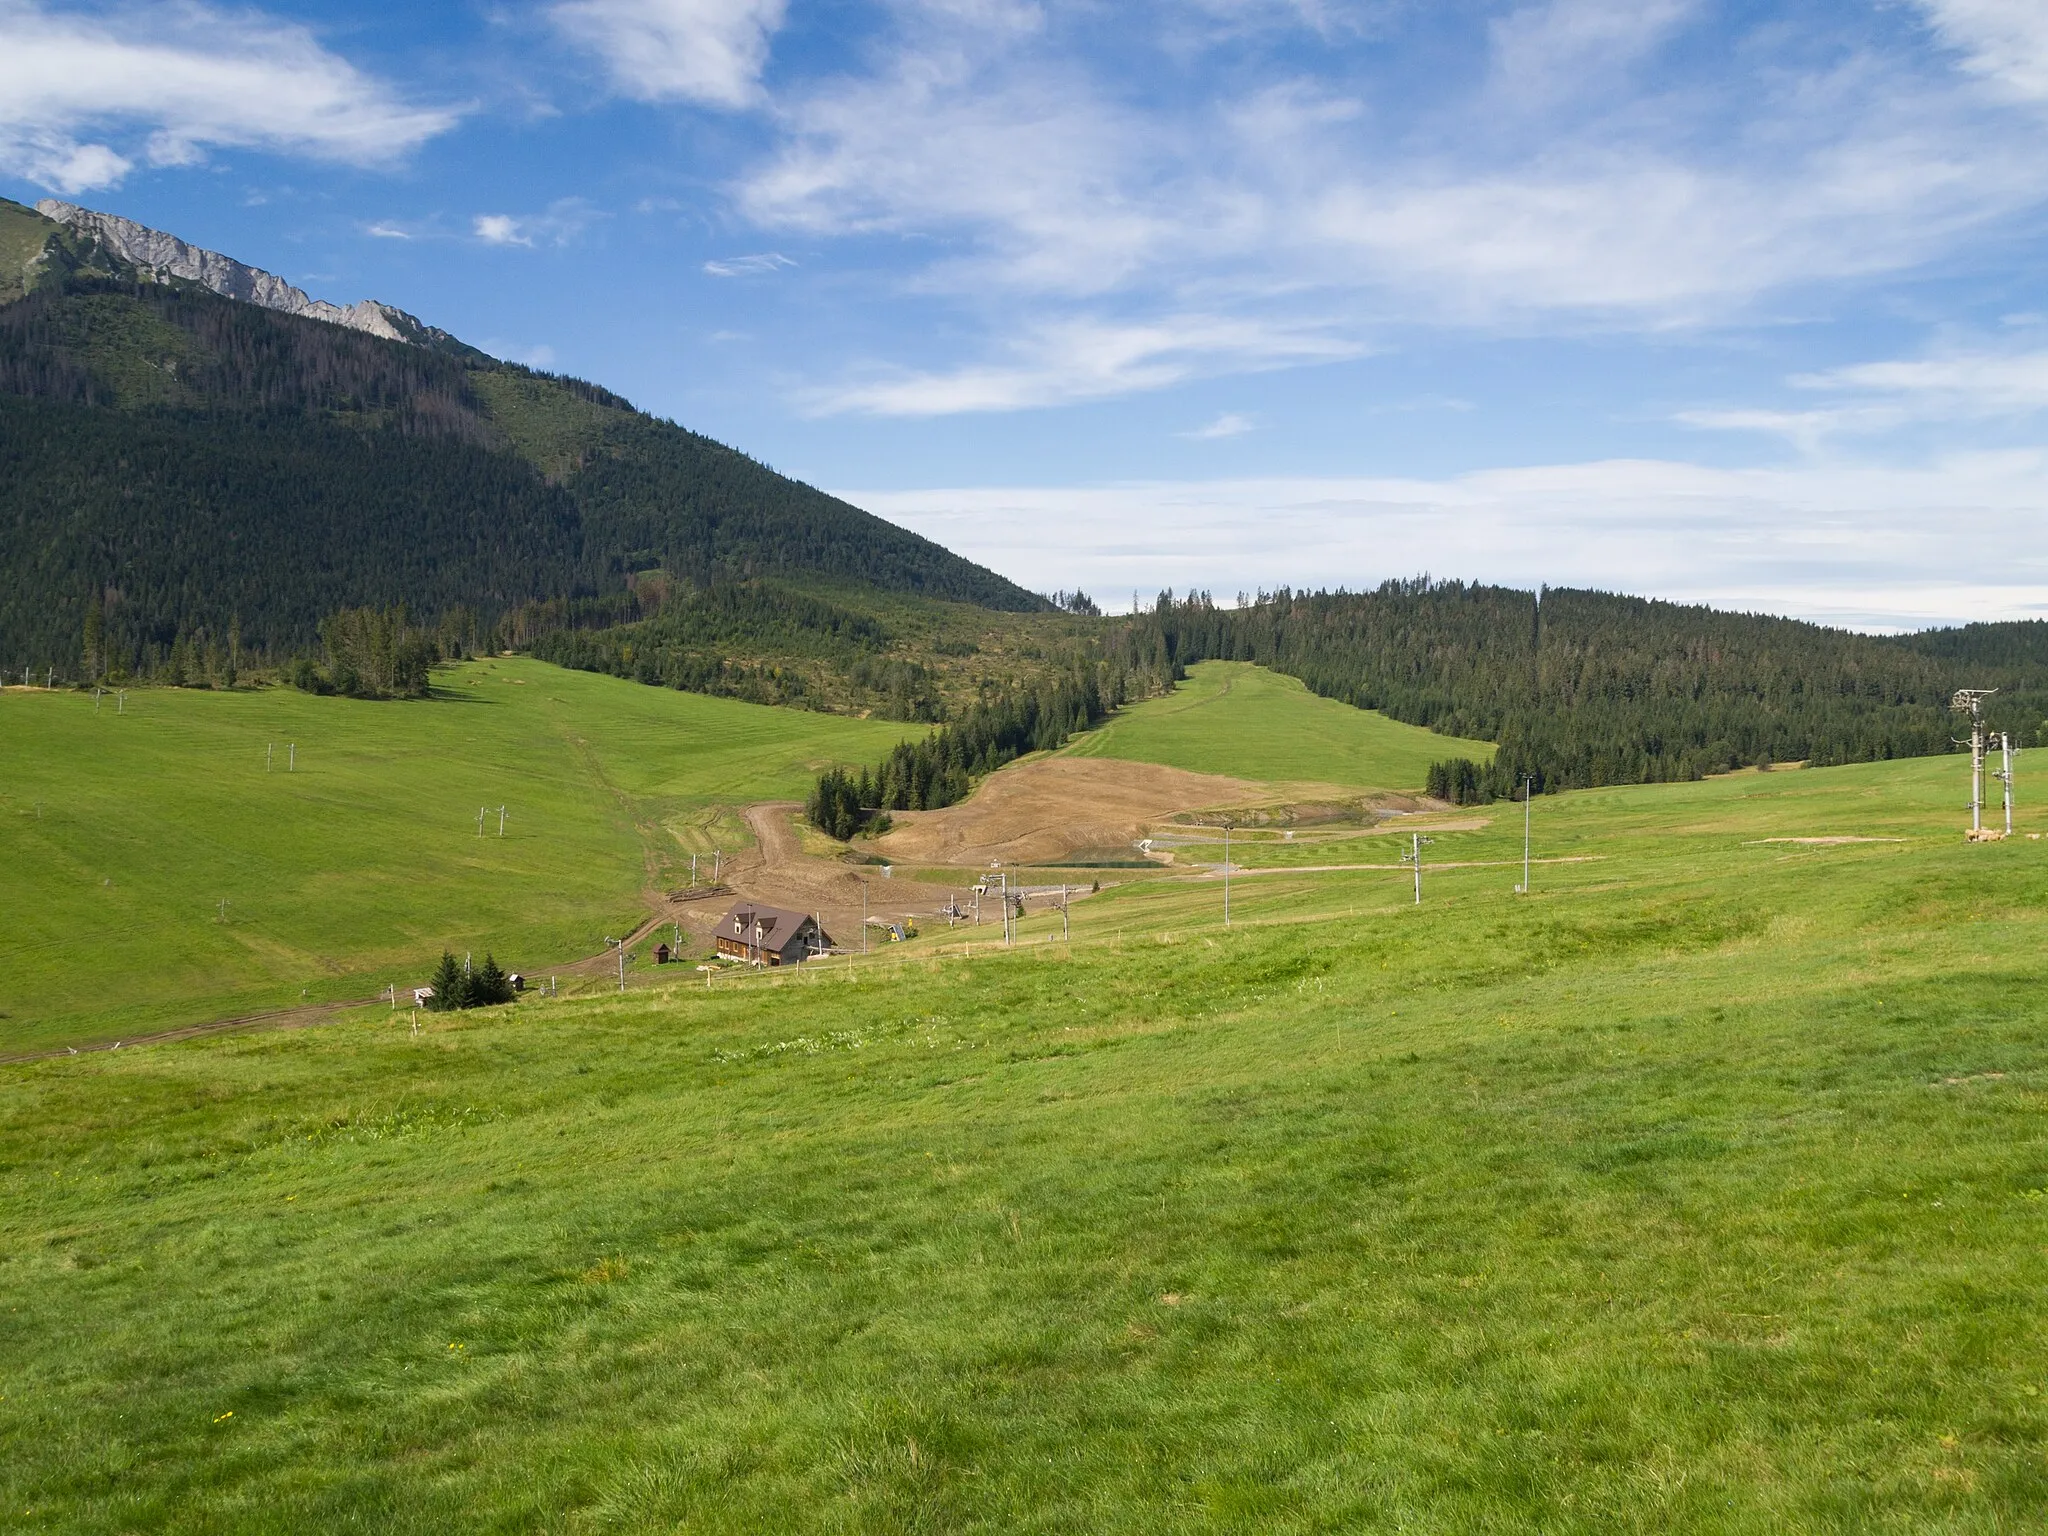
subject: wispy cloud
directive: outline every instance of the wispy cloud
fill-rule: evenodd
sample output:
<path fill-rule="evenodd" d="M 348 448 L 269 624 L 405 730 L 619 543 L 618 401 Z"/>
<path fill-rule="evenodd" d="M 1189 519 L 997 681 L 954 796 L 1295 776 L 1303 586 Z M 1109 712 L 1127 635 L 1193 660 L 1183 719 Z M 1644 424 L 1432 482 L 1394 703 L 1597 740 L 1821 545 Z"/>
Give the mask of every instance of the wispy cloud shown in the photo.
<path fill-rule="evenodd" d="M 1827 405 L 1800 409 L 1747 408 L 1690 410 L 1676 414 L 1677 421 L 1700 428 L 1781 435 L 1811 453 L 1835 438 L 1892 431 L 1911 424 L 1950 423 L 2024 417 L 2048 410 L 2048 350 L 2006 352 L 1960 351 L 1914 359 L 1883 360 L 1794 375 L 1786 382 L 1803 393 L 1831 397 Z"/>
<path fill-rule="evenodd" d="M 1874 630 L 1977 619 L 2048 617 L 2048 522 L 2034 514 L 2048 498 L 2048 452 L 2031 451 L 1944 459 L 1917 469 L 1726 470 L 1658 459 L 1523 466 L 1436 479 L 1280 478 L 1053 487 L 959 487 L 892 493 L 838 487 L 839 494 L 1028 584 L 1082 583 L 1098 595 L 1171 587 L 1228 594 L 1264 587 L 1366 586 L 1421 571 L 1520 585 L 1589 586 L 1773 612 Z M 2001 528 L 2000 558 L 1994 565 L 1953 531 L 1971 520 Z"/>
<path fill-rule="evenodd" d="M 0 168 L 67 193 L 114 186 L 141 160 L 161 166 L 194 164 L 213 148 L 245 147 L 371 166 L 395 160 L 455 124 L 461 108 L 410 106 L 388 87 L 322 47 L 306 29 L 248 11 L 225 12 L 183 2 L 84 14 L 60 11 L 31 0 L 0 0 Z"/>
<path fill-rule="evenodd" d="M 1138 96 L 1125 83 L 1148 64 L 1142 36 L 1112 56 L 1060 9 L 899 3 L 900 30 L 856 69 L 783 89 L 769 119 L 779 140 L 731 189 L 739 213 L 764 229 L 798 229 L 823 241 L 894 236 L 926 256 L 906 286 L 957 306 L 988 339 L 981 358 L 853 397 L 897 409 L 947 395 L 995 410 L 1049 396 L 1017 359 L 1058 308 L 1099 300 L 1104 319 L 1190 310 L 1318 329 L 1363 347 L 1391 328 L 1427 324 L 1514 333 L 1587 329 L 1663 332 L 1754 321 L 1784 297 L 1913 270 L 1955 250 L 1971 235 L 2048 202 L 2048 124 L 2007 100 L 2046 24 L 2033 0 L 1919 0 L 1962 54 L 1922 57 L 1835 18 L 1746 24 L 1689 0 L 1536 0 L 1476 28 L 1483 68 L 1447 78 L 1430 103 L 1401 116 L 1368 51 L 1342 45 L 1236 71 L 1215 90 Z M 1330 24 L 1305 7 L 1204 0 L 1208 22 Z M 1156 388 L 1156 371 L 1137 366 L 1112 388 Z M 1679 45 L 1709 22 L 1721 29 L 1711 49 Z M 1179 34 L 1164 23 L 1150 45 L 1169 56 Z M 1726 66 L 1749 50 L 1771 67 Z"/>
<path fill-rule="evenodd" d="M 796 265 L 793 260 L 779 253 L 771 252 L 704 261 L 702 270 L 709 275 L 724 278 L 768 275 Z"/>
<path fill-rule="evenodd" d="M 1047 323 L 1012 344 L 1005 361 L 942 372 L 899 372 L 808 393 L 802 401 L 818 414 L 852 413 L 910 417 L 1013 410 L 1060 405 L 1154 389 L 1219 372 L 1242 372 L 1356 355 L 1356 345 L 1315 331 L 1212 316 L 1182 315 L 1148 322 L 1116 323 L 1090 317 Z"/>
<path fill-rule="evenodd" d="M 365 233 L 373 238 L 409 241 L 415 237 L 408 230 L 390 221 L 379 221 L 366 226 Z"/>
<path fill-rule="evenodd" d="M 2048 100 L 2048 11 L 2035 0 L 1918 0 L 1941 38 L 1964 55 L 1967 67 L 2023 97 Z"/>
<path fill-rule="evenodd" d="M 1193 440 L 1213 440 L 1239 436 L 1256 430 L 1256 422 L 1249 416 L 1233 412 L 1220 415 L 1204 426 L 1184 432 L 1178 435 Z"/>
<path fill-rule="evenodd" d="M 574 241 L 597 216 L 597 212 L 580 198 L 557 200 L 544 213 L 515 215 L 496 213 L 476 215 L 472 222 L 472 232 L 477 239 L 491 245 L 529 247 L 544 244 L 560 246 Z"/>
<path fill-rule="evenodd" d="M 767 61 L 771 37 L 782 24 L 787 0 L 569 0 L 552 8 L 550 15 L 566 36 L 601 59 L 620 93 L 646 101 L 681 100 L 725 108 L 745 107 L 760 100 L 759 78 Z"/>

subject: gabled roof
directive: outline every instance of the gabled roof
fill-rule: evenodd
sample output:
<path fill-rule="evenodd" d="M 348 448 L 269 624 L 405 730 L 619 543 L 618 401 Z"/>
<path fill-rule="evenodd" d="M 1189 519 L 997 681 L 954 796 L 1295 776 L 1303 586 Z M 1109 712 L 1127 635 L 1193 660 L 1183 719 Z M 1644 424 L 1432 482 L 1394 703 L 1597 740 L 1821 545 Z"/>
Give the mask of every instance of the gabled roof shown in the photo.
<path fill-rule="evenodd" d="M 735 903 L 721 920 L 716 932 L 718 937 L 738 941 L 748 946 L 779 952 L 789 944 L 806 924 L 815 925 L 810 914 L 743 900 Z M 829 938 L 819 927 L 818 942 L 829 945 Z"/>

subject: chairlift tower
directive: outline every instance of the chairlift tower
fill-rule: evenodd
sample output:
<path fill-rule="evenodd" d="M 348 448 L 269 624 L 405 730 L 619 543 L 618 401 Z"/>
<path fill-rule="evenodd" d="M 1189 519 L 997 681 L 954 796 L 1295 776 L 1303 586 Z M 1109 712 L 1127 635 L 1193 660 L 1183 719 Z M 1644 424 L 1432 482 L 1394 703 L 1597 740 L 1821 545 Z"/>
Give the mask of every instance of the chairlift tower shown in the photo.
<path fill-rule="evenodd" d="M 1223 844 L 1224 850 L 1223 873 L 1223 921 L 1226 928 L 1231 927 L 1230 908 L 1230 880 L 1231 868 L 1230 835 L 1236 824 L 1232 818 L 1225 818 L 1221 823 L 1224 835 Z"/>
<path fill-rule="evenodd" d="M 1981 840 L 1984 792 L 1985 742 L 1981 702 L 1998 690 L 1992 689 L 1959 689 L 1952 697 L 1951 710 L 1958 713 L 1968 713 L 1971 719 L 1970 745 L 1972 760 L 1972 796 L 1969 808 L 1972 818 L 1969 836 L 1973 840 Z"/>
<path fill-rule="evenodd" d="M 1402 855 L 1402 862 L 1411 863 L 1414 868 L 1414 904 L 1422 904 L 1422 848 L 1432 844 L 1434 840 L 1417 833 L 1411 835 L 1411 850 Z"/>
<path fill-rule="evenodd" d="M 2014 777 L 2014 760 L 2018 751 L 2008 734 L 2001 732 L 1998 737 L 2001 753 L 2001 768 L 1992 775 L 2001 782 L 2004 817 L 2005 836 L 2010 838 L 2013 833 Z"/>

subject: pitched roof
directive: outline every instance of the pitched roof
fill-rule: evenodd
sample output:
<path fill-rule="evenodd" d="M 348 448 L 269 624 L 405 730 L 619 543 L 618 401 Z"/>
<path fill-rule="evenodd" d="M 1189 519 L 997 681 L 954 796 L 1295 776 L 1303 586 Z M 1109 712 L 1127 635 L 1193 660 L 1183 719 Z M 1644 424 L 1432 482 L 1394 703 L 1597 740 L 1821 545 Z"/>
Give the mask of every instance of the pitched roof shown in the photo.
<path fill-rule="evenodd" d="M 749 946 L 779 952 L 791 942 L 804 925 L 813 921 L 811 914 L 783 909 L 743 900 L 735 903 L 721 920 L 716 932 L 718 937 L 739 941 Z M 820 927 L 818 931 L 819 942 L 829 945 L 829 938 Z"/>

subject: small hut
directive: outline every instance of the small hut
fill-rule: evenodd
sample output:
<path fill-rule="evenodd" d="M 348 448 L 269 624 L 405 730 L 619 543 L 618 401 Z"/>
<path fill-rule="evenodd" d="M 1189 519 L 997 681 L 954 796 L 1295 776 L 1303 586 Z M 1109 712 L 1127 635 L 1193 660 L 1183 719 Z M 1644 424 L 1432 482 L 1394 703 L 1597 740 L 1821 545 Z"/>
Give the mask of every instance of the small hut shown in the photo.
<path fill-rule="evenodd" d="M 657 944 L 654 952 L 655 960 L 658 965 L 664 965 L 670 962 L 672 953 L 669 946 L 665 941 Z"/>

